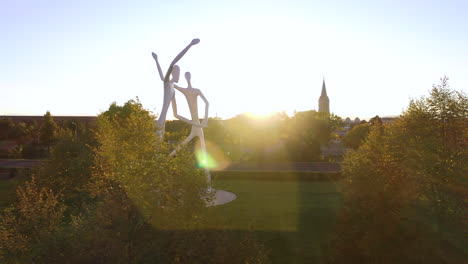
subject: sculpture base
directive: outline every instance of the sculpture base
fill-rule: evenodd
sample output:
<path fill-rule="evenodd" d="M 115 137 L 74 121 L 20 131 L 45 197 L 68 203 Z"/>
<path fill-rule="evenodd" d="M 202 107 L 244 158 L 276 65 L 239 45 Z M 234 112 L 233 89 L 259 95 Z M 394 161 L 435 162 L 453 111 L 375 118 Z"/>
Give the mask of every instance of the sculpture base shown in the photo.
<path fill-rule="evenodd" d="M 221 190 L 212 189 L 211 191 L 216 193 L 215 194 L 214 200 L 207 204 L 208 208 L 210 206 L 215 206 L 225 204 L 234 201 L 237 197 L 235 194 L 227 191 Z"/>

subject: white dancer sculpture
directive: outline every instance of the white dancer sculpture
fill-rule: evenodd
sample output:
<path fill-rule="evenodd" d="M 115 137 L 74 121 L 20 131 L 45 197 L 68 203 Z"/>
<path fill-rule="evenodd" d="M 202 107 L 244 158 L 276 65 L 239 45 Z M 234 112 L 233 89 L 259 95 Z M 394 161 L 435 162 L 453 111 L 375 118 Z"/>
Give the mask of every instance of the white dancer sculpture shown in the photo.
<path fill-rule="evenodd" d="M 166 115 L 171 101 L 174 97 L 174 83 L 177 83 L 179 80 L 180 71 L 179 66 L 175 65 L 185 54 L 192 46 L 197 44 L 201 41 L 198 39 L 193 39 L 190 44 L 177 55 L 170 65 L 165 76 L 164 77 L 160 66 L 158 60 L 157 56 L 153 51 L 152 55 L 156 63 L 159 75 L 161 79 L 164 83 L 164 99 L 162 109 L 159 117 L 157 121 L 156 129 L 156 133 L 160 138 L 164 138 Z M 172 73 L 172 79 L 169 78 Z"/>
<path fill-rule="evenodd" d="M 193 88 L 191 84 L 191 76 L 188 71 L 185 75 L 188 85 L 187 89 L 175 85 L 179 79 L 180 69 L 176 64 L 185 54 L 189 50 L 191 46 L 198 44 L 201 41 L 198 39 L 193 39 L 189 45 L 177 55 L 170 65 L 168 71 L 164 77 L 156 54 L 152 53 L 154 59 L 155 59 L 158 71 L 161 79 L 164 83 L 164 98 L 163 105 L 156 127 L 156 133 L 161 140 L 164 137 L 166 116 L 171 100 L 175 117 L 183 121 L 192 125 L 192 129 L 190 135 L 178 146 L 174 150 L 170 155 L 171 156 L 175 154 L 179 148 L 186 144 L 195 137 L 199 137 L 202 151 L 202 163 L 206 163 L 206 146 L 204 138 L 203 127 L 207 127 L 209 103 L 199 89 Z M 207 204 L 207 206 L 221 205 L 222 204 L 228 203 L 236 199 L 236 195 L 230 192 L 221 190 L 215 190 L 211 188 L 211 178 L 209 170 L 205 166 L 205 172 L 209 191 L 215 194 L 214 199 Z M 174 88 L 183 93 L 187 100 L 191 114 L 191 120 L 179 115 L 178 116 L 176 102 L 174 94 L 175 94 Z M 200 96 L 205 103 L 205 115 L 202 123 L 199 122 L 198 111 L 197 97 Z M 172 79 L 169 78 L 172 73 Z"/>
<path fill-rule="evenodd" d="M 202 127 L 207 127 L 208 117 L 209 103 L 203 94 L 200 90 L 192 87 L 191 80 L 191 76 L 190 72 L 186 72 L 185 77 L 187 81 L 188 87 L 184 88 L 174 85 L 175 88 L 183 94 L 186 98 L 190 111 L 192 121 L 182 116 L 177 113 L 177 105 L 175 95 L 172 100 L 172 105 L 174 116 L 180 120 L 192 125 L 191 131 L 188 137 L 179 145 L 173 150 L 170 156 L 174 155 L 178 150 L 192 140 L 193 138 L 198 137 L 200 141 L 202 153 L 202 164 L 206 164 L 206 146 Z M 198 112 L 198 105 L 197 100 L 199 95 L 205 103 L 205 114 L 202 123 L 200 123 Z M 205 171 L 207 179 L 208 184 L 212 183 L 211 182 L 211 177 L 208 169 L 205 166 Z"/>

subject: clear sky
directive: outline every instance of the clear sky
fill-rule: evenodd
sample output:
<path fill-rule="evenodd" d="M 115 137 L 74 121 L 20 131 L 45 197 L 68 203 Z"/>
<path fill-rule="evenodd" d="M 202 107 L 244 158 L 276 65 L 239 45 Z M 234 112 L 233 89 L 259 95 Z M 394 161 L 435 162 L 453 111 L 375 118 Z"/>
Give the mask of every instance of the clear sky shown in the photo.
<path fill-rule="evenodd" d="M 376 115 L 397 115 L 407 106 L 409 99 L 428 94 L 428 90 L 444 75 L 449 76 L 452 89 L 468 91 L 468 1 L 402 1 L 398 0 L 386 1 L 310 1 L 254 1 L 206 1 L 150 0 L 146 1 L 92 0 L 69 1 L 35 0 L 0 0 L 0 115 L 42 115 L 49 109 L 53 115 L 95 115 L 104 110 L 114 101 L 120 104 L 137 96 L 146 108 L 158 113 L 162 105 L 163 85 L 158 77 L 151 51 L 158 53 L 164 72 L 175 56 L 194 38 L 200 38 L 202 42 L 192 48 L 179 63 L 182 72 L 191 71 L 193 86 L 201 89 L 210 102 L 210 115 L 228 118 L 247 111 L 259 114 L 284 110 L 288 112 L 317 109 L 323 76 L 326 82 L 331 111 L 343 117 L 370 117 Z M 183 113 L 187 113 L 184 99 L 178 95 L 178 104 Z M 186 87 L 183 76 L 179 84 Z"/>

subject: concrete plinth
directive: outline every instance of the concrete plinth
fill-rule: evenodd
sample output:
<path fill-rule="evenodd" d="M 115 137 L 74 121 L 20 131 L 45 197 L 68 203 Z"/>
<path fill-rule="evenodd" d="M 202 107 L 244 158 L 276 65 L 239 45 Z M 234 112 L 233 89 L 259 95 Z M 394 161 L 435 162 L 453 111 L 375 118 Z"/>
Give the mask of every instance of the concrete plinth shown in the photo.
<path fill-rule="evenodd" d="M 234 201 L 237 197 L 235 194 L 227 191 L 221 190 L 212 189 L 213 192 L 215 192 L 215 197 L 213 201 L 206 206 L 215 206 L 225 204 Z"/>

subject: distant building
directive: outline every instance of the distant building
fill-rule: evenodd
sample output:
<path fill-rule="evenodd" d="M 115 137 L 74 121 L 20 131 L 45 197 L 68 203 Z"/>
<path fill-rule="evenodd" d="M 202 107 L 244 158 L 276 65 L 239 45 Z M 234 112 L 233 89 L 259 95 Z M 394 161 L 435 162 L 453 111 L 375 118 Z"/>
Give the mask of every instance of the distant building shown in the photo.
<path fill-rule="evenodd" d="M 357 116 L 354 121 L 354 124 L 358 125 L 358 123 L 359 125 L 361 121 Z"/>
<path fill-rule="evenodd" d="M 348 116 L 343 122 L 345 126 L 349 126 L 352 122 L 350 118 Z"/>
<path fill-rule="evenodd" d="M 328 96 L 327 95 L 325 83 L 324 78 L 323 80 L 322 89 L 320 98 L 319 99 L 319 112 L 323 112 L 330 113 L 329 100 Z"/>
<path fill-rule="evenodd" d="M 394 121 L 398 119 L 398 116 L 394 116 L 396 117 L 381 117 L 382 123 L 389 123 Z"/>

